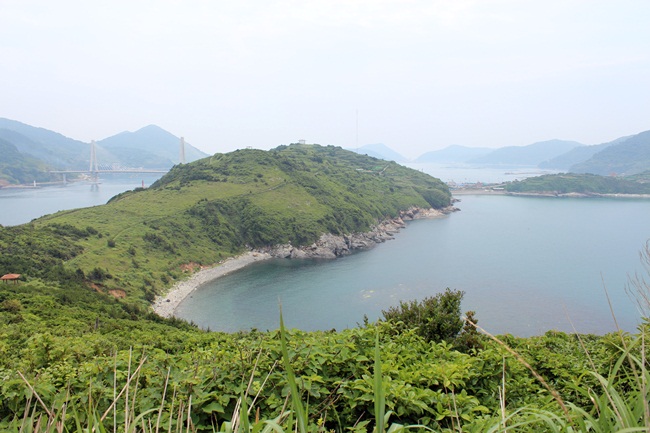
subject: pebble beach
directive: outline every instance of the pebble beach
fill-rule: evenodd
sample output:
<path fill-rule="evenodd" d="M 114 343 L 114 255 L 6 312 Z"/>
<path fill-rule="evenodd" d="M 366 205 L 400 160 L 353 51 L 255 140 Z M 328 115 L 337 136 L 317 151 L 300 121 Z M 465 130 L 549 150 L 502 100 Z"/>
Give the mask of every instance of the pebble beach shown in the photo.
<path fill-rule="evenodd" d="M 175 310 L 181 302 L 197 288 L 202 285 L 258 261 L 266 260 L 271 258 L 271 254 L 260 252 L 249 252 L 238 256 L 227 259 L 215 266 L 201 270 L 195 273 L 187 279 L 177 283 L 171 289 L 166 295 L 157 297 L 152 305 L 154 312 L 162 317 L 173 317 Z"/>

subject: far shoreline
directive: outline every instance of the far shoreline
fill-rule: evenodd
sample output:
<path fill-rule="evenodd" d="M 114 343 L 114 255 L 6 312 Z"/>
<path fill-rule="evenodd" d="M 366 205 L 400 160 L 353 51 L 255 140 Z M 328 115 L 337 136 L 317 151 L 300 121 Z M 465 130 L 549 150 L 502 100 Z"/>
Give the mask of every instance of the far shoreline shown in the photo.
<path fill-rule="evenodd" d="M 451 189 L 452 196 L 473 195 L 490 195 L 501 196 L 524 197 L 540 197 L 563 198 L 601 198 L 624 199 L 650 199 L 650 194 L 616 193 L 610 193 L 606 194 L 600 193 L 582 193 L 572 192 L 564 193 L 542 192 L 512 192 L 501 189 L 502 190 L 497 190 L 485 188 L 480 189 L 476 188 Z"/>

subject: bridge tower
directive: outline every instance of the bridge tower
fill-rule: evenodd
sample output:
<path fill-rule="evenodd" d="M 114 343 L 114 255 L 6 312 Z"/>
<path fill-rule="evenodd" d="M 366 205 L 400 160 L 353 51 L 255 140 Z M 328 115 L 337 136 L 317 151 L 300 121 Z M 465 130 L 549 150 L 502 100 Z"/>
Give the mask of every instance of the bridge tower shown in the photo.
<path fill-rule="evenodd" d="M 179 152 L 180 150 L 179 157 L 179 161 L 181 164 L 185 164 L 186 160 L 185 159 L 185 142 L 184 137 L 181 137 L 180 140 L 180 147 Z"/>
<path fill-rule="evenodd" d="M 98 183 L 98 167 L 96 151 L 96 144 L 94 140 L 91 141 L 90 163 L 89 170 L 91 177 L 91 178 L 94 183 Z"/>

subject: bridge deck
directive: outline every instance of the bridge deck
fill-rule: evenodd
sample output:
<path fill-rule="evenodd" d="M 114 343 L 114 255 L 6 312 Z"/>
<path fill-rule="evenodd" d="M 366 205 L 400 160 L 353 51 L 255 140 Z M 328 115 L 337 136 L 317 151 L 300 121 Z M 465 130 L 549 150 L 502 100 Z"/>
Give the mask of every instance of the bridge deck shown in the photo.
<path fill-rule="evenodd" d="M 49 171 L 49 173 L 57 174 L 78 173 L 86 173 L 90 174 L 101 173 L 166 173 L 170 170 L 156 169 L 121 169 L 119 170 L 98 170 L 94 171 L 84 170 L 69 170 Z"/>

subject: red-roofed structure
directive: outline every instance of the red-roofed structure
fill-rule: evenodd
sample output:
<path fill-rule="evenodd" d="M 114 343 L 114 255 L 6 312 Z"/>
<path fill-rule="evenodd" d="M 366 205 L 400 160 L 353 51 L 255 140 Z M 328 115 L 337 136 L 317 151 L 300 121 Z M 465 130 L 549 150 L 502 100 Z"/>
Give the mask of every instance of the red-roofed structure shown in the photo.
<path fill-rule="evenodd" d="M 21 277 L 21 274 L 6 274 L 1 277 L 0 276 L 0 280 L 5 282 L 6 283 L 10 281 L 12 281 L 15 283 L 17 283 L 19 278 Z"/>

